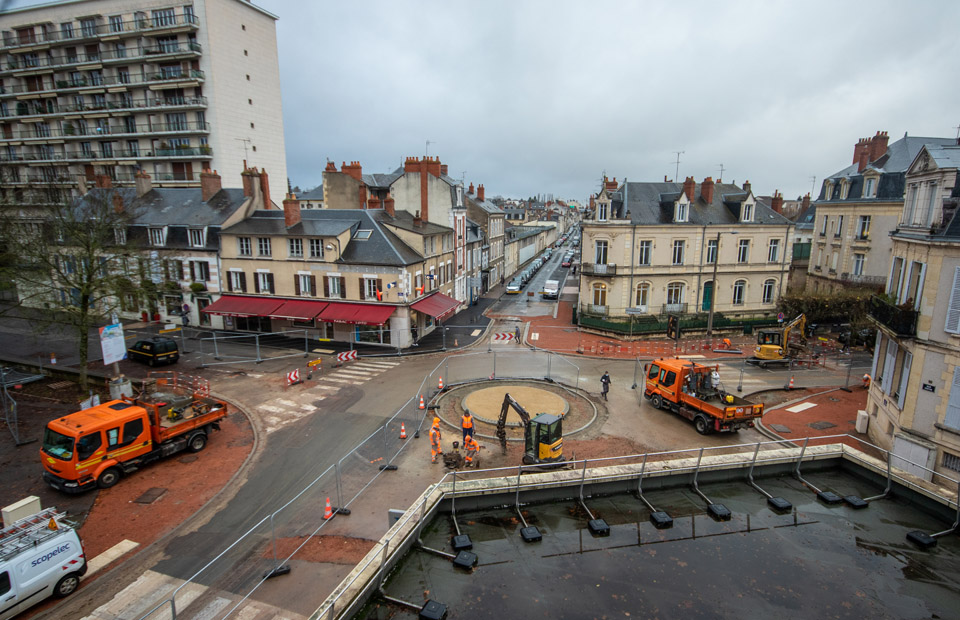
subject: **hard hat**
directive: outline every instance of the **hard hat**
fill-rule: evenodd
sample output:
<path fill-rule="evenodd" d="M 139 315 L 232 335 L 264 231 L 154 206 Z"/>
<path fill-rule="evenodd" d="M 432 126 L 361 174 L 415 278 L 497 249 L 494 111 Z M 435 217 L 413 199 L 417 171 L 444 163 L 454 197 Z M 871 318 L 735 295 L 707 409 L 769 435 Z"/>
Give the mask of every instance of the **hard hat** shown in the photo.
<path fill-rule="evenodd" d="M 433 421 L 433 425 L 435 426 L 439 426 L 440 422 L 440 418 L 439 417 L 435 417 Z"/>
<path fill-rule="evenodd" d="M 733 395 L 727 395 L 726 398 L 726 402 L 728 403 L 732 403 L 734 402 L 734 398 Z"/>

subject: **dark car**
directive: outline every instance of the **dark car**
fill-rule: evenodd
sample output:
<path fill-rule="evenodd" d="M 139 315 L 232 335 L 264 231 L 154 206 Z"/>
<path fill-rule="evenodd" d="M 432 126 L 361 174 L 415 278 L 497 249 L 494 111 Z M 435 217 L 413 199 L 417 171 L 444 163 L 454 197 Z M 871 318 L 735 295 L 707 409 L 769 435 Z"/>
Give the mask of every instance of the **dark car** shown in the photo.
<path fill-rule="evenodd" d="M 179 350 L 177 342 L 171 338 L 163 337 L 153 337 L 153 338 L 137 341 L 132 347 L 128 348 L 128 359 L 147 364 L 152 367 L 158 364 L 167 363 L 174 363 L 178 361 L 179 357 Z"/>

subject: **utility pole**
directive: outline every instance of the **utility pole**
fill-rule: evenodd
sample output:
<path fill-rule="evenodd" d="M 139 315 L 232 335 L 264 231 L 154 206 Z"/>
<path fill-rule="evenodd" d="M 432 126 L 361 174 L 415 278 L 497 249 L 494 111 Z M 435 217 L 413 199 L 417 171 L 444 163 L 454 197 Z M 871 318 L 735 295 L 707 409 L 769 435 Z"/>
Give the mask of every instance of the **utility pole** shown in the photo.
<path fill-rule="evenodd" d="M 681 160 L 681 155 L 685 153 L 685 151 L 675 151 L 676 156 L 676 160 L 675 165 L 676 163 L 674 182 L 678 182 L 679 176 L 679 164 Z"/>

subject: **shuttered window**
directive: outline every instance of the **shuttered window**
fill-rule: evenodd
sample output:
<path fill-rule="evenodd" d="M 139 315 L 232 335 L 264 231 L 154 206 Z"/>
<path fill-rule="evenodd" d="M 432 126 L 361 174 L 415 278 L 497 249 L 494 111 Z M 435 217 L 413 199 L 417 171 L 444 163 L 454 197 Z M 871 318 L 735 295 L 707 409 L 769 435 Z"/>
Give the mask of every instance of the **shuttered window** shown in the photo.
<path fill-rule="evenodd" d="M 944 425 L 953 429 L 960 430 L 960 367 L 955 367 L 952 383 L 950 387 L 950 391 L 944 423 Z"/>
<path fill-rule="evenodd" d="M 884 392 L 889 395 L 892 391 L 893 375 L 895 370 L 897 353 L 898 348 L 896 342 L 890 341 L 887 345 L 881 384 Z"/>
<path fill-rule="evenodd" d="M 956 267 L 950 299 L 949 307 L 948 307 L 944 330 L 949 333 L 960 333 L 960 267 Z"/>
<path fill-rule="evenodd" d="M 912 363 L 912 353 L 905 351 L 902 366 L 898 390 L 896 394 L 898 401 L 898 408 L 903 409 L 909 376 Z"/>

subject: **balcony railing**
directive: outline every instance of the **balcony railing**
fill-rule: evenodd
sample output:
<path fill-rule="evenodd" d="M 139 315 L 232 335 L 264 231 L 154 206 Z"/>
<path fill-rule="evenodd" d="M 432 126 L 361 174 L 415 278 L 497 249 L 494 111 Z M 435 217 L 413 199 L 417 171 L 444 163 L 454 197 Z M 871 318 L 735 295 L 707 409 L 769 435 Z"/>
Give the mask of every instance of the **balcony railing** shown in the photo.
<path fill-rule="evenodd" d="M 585 263 L 582 266 L 582 271 L 584 275 L 607 276 L 612 276 L 617 274 L 617 266 L 614 264 L 607 264 Z"/>
<path fill-rule="evenodd" d="M 591 304 L 580 304 L 580 312 L 584 314 L 602 316 L 607 316 L 609 313 L 609 306 L 605 305 Z"/>
<path fill-rule="evenodd" d="M 167 74 L 155 72 L 143 77 L 136 75 L 85 77 L 77 79 L 68 79 L 46 80 L 40 88 L 30 87 L 26 85 L 14 85 L 8 88 L 0 88 L 0 95 L 8 94 L 10 95 L 26 93 L 40 95 L 46 93 L 68 91 L 75 89 L 88 89 L 92 87 L 133 86 L 144 86 L 160 82 L 183 81 L 205 81 L 205 73 L 201 70 L 192 70 L 185 72 L 181 71 L 173 74 Z"/>
<path fill-rule="evenodd" d="M 908 307 L 892 305 L 874 294 L 869 301 L 868 314 L 879 323 L 891 330 L 899 336 L 910 337 L 916 336 L 917 323 L 919 312 Z"/>
<path fill-rule="evenodd" d="M 669 303 L 664 305 L 663 303 L 661 313 L 664 314 L 687 314 L 688 304 L 686 303 Z"/>
<path fill-rule="evenodd" d="M 186 42 L 181 44 L 143 47 L 136 47 L 120 50 L 108 50 L 79 54 L 53 54 L 42 56 L 33 55 L 11 56 L 3 68 L 7 71 L 31 70 L 42 68 L 65 68 L 75 65 L 118 61 L 123 62 L 139 61 L 145 59 L 151 62 L 162 60 L 170 56 L 187 54 L 196 55 L 202 53 L 202 46 L 195 42 Z"/>
<path fill-rule="evenodd" d="M 13 162 L 62 162 L 98 160 L 135 159 L 146 159 L 160 157 L 164 158 L 199 157 L 205 158 L 212 157 L 212 149 L 209 145 L 198 147 L 166 148 L 158 148 L 154 150 L 140 149 L 122 149 L 116 148 L 108 152 L 81 149 L 61 152 L 51 151 L 47 152 L 18 154 L 0 153 L 0 162 L 4 163 Z"/>
<path fill-rule="evenodd" d="M 853 274 L 846 272 L 841 272 L 839 279 L 845 283 L 855 286 L 875 288 L 884 285 L 886 281 L 885 276 L 872 276 Z"/>
<path fill-rule="evenodd" d="M 129 126 L 104 126 L 83 128 L 72 125 L 66 125 L 62 128 L 52 127 L 42 128 L 36 125 L 34 128 L 11 131 L 5 134 L 0 134 L 0 141 L 9 140 L 46 140 L 51 138 L 82 139 L 99 138 L 105 136 L 119 137 L 168 133 L 174 134 L 193 133 L 209 133 L 210 129 L 209 123 L 204 122 L 184 121 L 185 122 L 141 124 Z"/>
<path fill-rule="evenodd" d="M 15 116 L 47 116 L 81 112 L 141 110 L 152 108 L 199 107 L 207 107 L 207 97 L 195 97 L 156 97 L 103 102 L 103 103 L 59 105 L 55 104 L 51 101 L 44 106 L 34 103 L 18 102 Z M 4 114 L 0 115 L 9 117 L 14 115 L 9 110 Z"/>
<path fill-rule="evenodd" d="M 141 18 L 127 21 L 78 26 L 68 31 L 62 29 L 45 32 L 8 33 L 3 38 L 2 47 L 6 50 L 41 44 L 61 42 L 74 42 L 103 35 L 156 31 L 187 26 L 192 26 L 194 30 L 198 25 L 198 19 L 195 15 L 180 13 L 180 14 Z"/>

